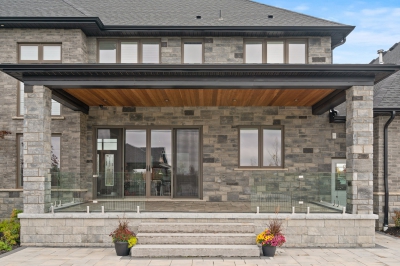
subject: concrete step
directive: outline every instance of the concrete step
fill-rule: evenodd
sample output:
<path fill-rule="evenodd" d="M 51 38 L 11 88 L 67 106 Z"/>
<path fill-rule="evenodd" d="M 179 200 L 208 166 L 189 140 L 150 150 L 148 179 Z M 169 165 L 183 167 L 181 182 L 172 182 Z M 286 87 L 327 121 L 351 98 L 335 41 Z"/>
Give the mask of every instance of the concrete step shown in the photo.
<path fill-rule="evenodd" d="M 139 244 L 131 248 L 131 256 L 134 257 L 200 257 L 260 257 L 260 248 L 255 245 L 145 245 Z"/>
<path fill-rule="evenodd" d="M 254 224 L 250 223 L 142 223 L 139 227 L 138 232 L 143 233 L 254 233 Z"/>
<path fill-rule="evenodd" d="M 139 233 L 137 235 L 140 244 L 182 244 L 189 245 L 193 244 L 204 245 L 250 245 L 255 244 L 256 235 L 253 233 L 187 233 Z"/>

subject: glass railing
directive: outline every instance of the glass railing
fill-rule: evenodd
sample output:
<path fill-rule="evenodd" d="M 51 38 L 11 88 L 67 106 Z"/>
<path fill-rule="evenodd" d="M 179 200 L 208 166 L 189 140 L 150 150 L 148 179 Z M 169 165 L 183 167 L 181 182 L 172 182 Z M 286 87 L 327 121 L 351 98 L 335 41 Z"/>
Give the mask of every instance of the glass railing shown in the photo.
<path fill-rule="evenodd" d="M 90 180 L 90 175 L 86 174 L 75 173 L 69 172 L 51 172 L 51 204 L 55 210 L 74 206 L 79 205 L 85 202 L 89 195 L 90 190 L 87 186 L 87 180 Z"/>
<path fill-rule="evenodd" d="M 251 207 L 252 212 L 257 212 L 257 208 L 260 213 L 272 213 L 276 212 L 285 213 L 308 213 L 331 213 L 342 212 L 346 204 L 346 178 L 345 174 L 322 173 L 292 173 L 280 171 L 272 172 L 253 173 L 252 179 Z"/>

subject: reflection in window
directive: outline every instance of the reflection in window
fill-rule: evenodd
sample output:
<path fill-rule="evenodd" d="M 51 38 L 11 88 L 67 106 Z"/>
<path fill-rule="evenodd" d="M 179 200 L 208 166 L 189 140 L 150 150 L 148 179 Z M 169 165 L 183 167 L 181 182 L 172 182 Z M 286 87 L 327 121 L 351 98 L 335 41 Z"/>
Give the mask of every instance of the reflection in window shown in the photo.
<path fill-rule="evenodd" d="M 27 61 L 32 61 L 39 60 L 39 46 L 37 45 L 21 45 L 20 48 L 20 60 Z"/>
<path fill-rule="evenodd" d="M 284 42 L 282 41 L 268 41 L 267 44 L 267 63 L 284 63 Z"/>
<path fill-rule="evenodd" d="M 258 165 L 258 129 L 250 128 L 244 128 L 240 129 L 240 166 L 252 166 L 257 167 Z"/>
<path fill-rule="evenodd" d="M 245 59 L 246 63 L 261 63 L 263 62 L 262 53 L 262 43 L 246 43 L 245 50 Z"/>
<path fill-rule="evenodd" d="M 293 42 L 288 44 L 288 52 L 289 54 L 288 59 L 288 63 L 291 64 L 304 64 L 306 61 L 306 47 L 305 43 L 297 43 Z"/>
<path fill-rule="evenodd" d="M 19 156 L 19 160 L 17 172 L 17 178 L 18 182 L 17 186 L 19 187 L 23 187 L 23 170 L 24 166 L 23 155 L 23 135 L 21 134 L 17 134 L 17 142 L 18 146 L 17 149 Z"/>
<path fill-rule="evenodd" d="M 192 63 L 190 64 L 198 63 L 202 63 L 203 61 L 203 46 L 201 42 L 199 43 L 194 43 L 188 42 L 190 43 L 184 43 L 184 63 Z"/>
<path fill-rule="evenodd" d="M 138 43 L 136 42 L 121 42 L 121 63 L 138 63 Z"/>
<path fill-rule="evenodd" d="M 51 167 L 50 171 L 51 175 L 51 185 L 54 186 L 60 186 L 60 173 L 61 153 L 61 136 L 52 136 L 51 139 Z"/>
<path fill-rule="evenodd" d="M 99 63 L 116 63 L 116 50 L 117 46 L 116 42 L 112 41 L 103 41 L 99 43 Z"/>
<path fill-rule="evenodd" d="M 263 166 L 281 166 L 282 162 L 281 153 L 281 130 L 279 129 L 263 129 Z"/>
<path fill-rule="evenodd" d="M 282 129 L 277 127 L 255 127 L 253 128 L 240 128 L 239 133 L 240 142 L 239 163 L 239 167 L 283 167 L 282 141 L 283 141 Z"/>
<path fill-rule="evenodd" d="M 146 43 L 142 45 L 142 63 L 159 63 L 160 59 L 159 49 L 160 45 L 157 43 Z"/>

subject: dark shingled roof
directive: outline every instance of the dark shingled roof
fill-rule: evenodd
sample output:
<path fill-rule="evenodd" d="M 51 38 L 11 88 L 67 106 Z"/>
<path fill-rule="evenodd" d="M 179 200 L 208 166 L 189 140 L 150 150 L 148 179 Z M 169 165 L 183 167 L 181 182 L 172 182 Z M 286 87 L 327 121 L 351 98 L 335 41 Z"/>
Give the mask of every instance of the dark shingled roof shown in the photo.
<path fill-rule="evenodd" d="M 114 0 L 110 1 L 102 0 L 0 0 L 0 17 L 99 17 L 104 25 L 131 25 L 154 26 L 301 26 L 346 26 L 346 25 L 274 7 L 247 0 Z M 219 19 L 221 9 L 223 19 Z M 273 18 L 268 18 L 268 15 L 273 15 Z M 201 19 L 196 19 L 196 16 L 201 16 Z"/>
<path fill-rule="evenodd" d="M 374 108 L 400 108 L 400 70 L 375 85 L 374 90 Z M 384 54 L 383 58 L 384 64 L 395 64 L 400 65 L 400 43 L 396 43 Z M 370 62 L 373 64 L 379 64 L 378 58 Z"/>

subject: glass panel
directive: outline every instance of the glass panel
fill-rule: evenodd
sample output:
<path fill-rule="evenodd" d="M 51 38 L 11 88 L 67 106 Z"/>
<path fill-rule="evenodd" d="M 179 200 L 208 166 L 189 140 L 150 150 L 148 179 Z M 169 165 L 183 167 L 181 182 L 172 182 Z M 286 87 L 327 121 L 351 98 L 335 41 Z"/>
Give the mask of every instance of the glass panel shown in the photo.
<path fill-rule="evenodd" d="M 103 42 L 99 42 L 99 63 L 116 63 L 116 49 L 117 45 L 116 42 L 112 41 L 101 41 Z"/>
<path fill-rule="evenodd" d="M 24 83 L 20 82 L 19 83 L 19 90 L 20 88 L 19 97 L 19 102 L 20 100 L 19 107 L 19 115 L 23 116 L 25 112 L 24 111 Z"/>
<path fill-rule="evenodd" d="M 248 128 L 249 129 L 242 128 L 244 129 L 240 129 L 240 166 L 255 166 L 255 167 L 259 165 L 258 158 L 258 129 Z"/>
<path fill-rule="evenodd" d="M 121 42 L 121 63 L 138 63 L 138 43 L 136 42 Z"/>
<path fill-rule="evenodd" d="M 171 130 L 151 130 L 151 169 L 152 167 L 151 176 L 151 196 L 170 196 L 171 192 L 172 152 L 172 147 L 171 138 L 172 140 Z"/>
<path fill-rule="evenodd" d="M 143 54 L 142 59 L 143 63 L 159 63 L 159 45 L 158 43 L 156 44 L 143 44 L 142 48 L 143 50 Z"/>
<path fill-rule="evenodd" d="M 114 128 L 112 129 L 98 129 L 97 134 L 97 168 L 99 172 L 97 180 L 97 198 L 119 198 L 123 196 L 123 178 L 121 178 L 122 162 L 122 129 Z"/>
<path fill-rule="evenodd" d="M 51 103 L 52 104 L 51 109 L 51 115 L 61 115 L 61 104 L 58 102 L 54 100 L 52 100 Z"/>
<path fill-rule="evenodd" d="M 272 42 L 267 42 L 267 63 L 284 63 L 284 42 L 282 41 L 270 41 Z"/>
<path fill-rule="evenodd" d="M 39 60 L 39 47 L 30 45 L 28 46 L 21 45 L 20 48 L 20 60 Z"/>
<path fill-rule="evenodd" d="M 60 185 L 59 180 L 60 166 L 61 158 L 60 154 L 61 148 L 61 137 L 59 136 L 52 136 L 51 139 L 51 171 L 50 169 L 51 177 L 51 185 L 54 186 L 58 186 Z"/>
<path fill-rule="evenodd" d="M 202 43 L 185 43 L 184 46 L 184 63 L 202 63 L 203 53 L 202 54 L 203 48 L 203 47 Z"/>
<path fill-rule="evenodd" d="M 289 53 L 288 57 L 289 59 L 289 63 L 296 64 L 302 64 L 306 63 L 305 59 L 306 51 L 306 47 L 305 43 L 289 43 Z"/>
<path fill-rule="evenodd" d="M 246 46 L 246 52 L 245 57 L 246 63 L 262 63 L 262 43 L 247 43 Z"/>
<path fill-rule="evenodd" d="M 199 129 L 176 129 L 176 160 L 177 162 L 176 167 L 175 192 L 176 197 L 199 197 L 198 193 L 199 189 L 198 185 L 199 183 L 199 137 Z"/>
<path fill-rule="evenodd" d="M 19 176 L 18 178 L 19 182 L 19 186 L 22 187 L 23 185 L 23 170 L 24 166 L 23 155 L 23 138 L 22 134 L 18 134 L 18 143 L 19 161 L 18 170 Z"/>
<path fill-rule="evenodd" d="M 281 166 L 282 164 L 281 155 L 282 157 L 281 150 L 281 138 L 282 134 L 280 129 L 264 129 L 263 132 L 263 166 Z"/>
<path fill-rule="evenodd" d="M 61 47 L 60 45 L 48 46 L 50 45 L 47 45 L 43 46 L 43 60 L 61 60 Z"/>
<path fill-rule="evenodd" d="M 340 206 L 346 206 L 347 201 L 346 194 L 347 187 L 346 172 L 346 161 L 337 159 L 338 160 L 333 160 L 333 164 L 334 168 L 331 170 L 333 171 L 332 186 L 333 197 L 332 198 L 333 202 L 332 203 L 337 205 Z"/>
<path fill-rule="evenodd" d="M 146 196 L 146 170 L 147 166 L 146 161 L 146 130 L 126 130 L 125 157 L 125 170 L 124 193 L 125 196 Z"/>

